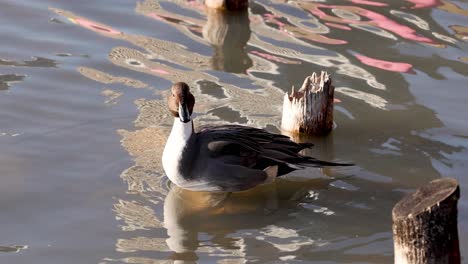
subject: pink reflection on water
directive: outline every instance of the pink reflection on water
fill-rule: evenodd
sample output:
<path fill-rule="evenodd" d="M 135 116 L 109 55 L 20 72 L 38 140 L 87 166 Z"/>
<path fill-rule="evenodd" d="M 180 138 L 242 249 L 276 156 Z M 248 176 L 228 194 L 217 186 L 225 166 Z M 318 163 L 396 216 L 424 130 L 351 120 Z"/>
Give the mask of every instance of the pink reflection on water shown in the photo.
<path fill-rule="evenodd" d="M 170 74 L 171 73 L 167 71 L 162 69 L 158 69 L 154 68 L 155 69 L 151 69 L 150 71 L 156 73 L 164 75 Z"/>
<path fill-rule="evenodd" d="M 190 0 L 186 2 L 187 5 L 193 8 L 200 10 L 205 10 L 205 5 L 201 2 L 194 0 Z"/>
<path fill-rule="evenodd" d="M 367 65 L 381 69 L 389 71 L 398 72 L 408 72 L 412 69 L 412 65 L 408 63 L 398 62 L 393 62 L 382 60 L 371 58 L 363 55 L 357 54 L 355 54 L 355 56 L 358 60 Z"/>
<path fill-rule="evenodd" d="M 160 21 L 165 21 L 161 16 L 155 13 L 148 13 L 147 16 Z"/>
<path fill-rule="evenodd" d="M 277 25 L 279 29 L 279 30 L 283 31 L 284 29 L 285 23 L 282 22 L 277 19 L 277 18 L 281 18 L 281 16 L 276 15 L 269 13 L 265 14 L 264 15 L 265 21 L 273 23 Z"/>
<path fill-rule="evenodd" d="M 307 29 L 287 24 L 278 20 L 285 17 L 277 15 L 271 13 L 263 14 L 264 21 L 267 22 L 272 23 L 278 26 L 278 30 L 285 35 L 293 36 L 299 39 L 305 39 L 310 40 L 316 42 L 328 44 L 333 45 L 339 45 L 346 44 L 347 41 L 336 39 L 329 38 L 320 34 L 318 34 Z"/>
<path fill-rule="evenodd" d="M 324 23 L 330 27 L 336 28 L 344 30 L 348 30 L 348 31 L 352 30 L 351 28 L 347 26 L 334 23 L 328 22 Z"/>
<path fill-rule="evenodd" d="M 74 21 L 78 24 L 82 26 L 91 30 L 96 31 L 103 33 L 115 35 L 123 33 L 106 26 L 98 24 L 92 21 L 82 18 L 75 18 L 71 20 Z"/>
<path fill-rule="evenodd" d="M 414 4 L 414 5 L 412 8 L 412 9 L 423 8 L 433 7 L 441 5 L 441 1 L 439 0 L 407 0 L 405 1 L 410 2 Z"/>
<path fill-rule="evenodd" d="M 399 24 L 395 21 L 391 20 L 384 16 L 375 12 L 363 9 L 360 14 L 367 17 L 377 24 L 377 26 L 392 32 L 403 37 L 403 38 L 410 39 L 416 41 L 428 43 L 433 44 L 437 43 L 432 40 L 425 37 L 416 35 L 416 31 L 409 27 Z"/>
<path fill-rule="evenodd" d="M 359 4 L 374 6 L 380 6 L 378 7 L 384 6 L 388 6 L 388 4 L 379 2 L 364 0 L 347 0 L 354 3 Z"/>
<path fill-rule="evenodd" d="M 406 39 L 414 40 L 414 41 L 432 44 L 437 44 L 436 42 L 430 39 L 416 34 L 416 31 L 409 27 L 398 23 L 380 14 L 360 7 L 346 6 L 328 5 L 320 4 L 314 5 L 309 11 L 320 18 L 325 20 L 348 24 L 365 24 L 375 25 L 383 29 L 387 30 L 396 34 Z M 366 17 L 370 19 L 370 21 L 363 21 L 348 19 L 339 18 L 328 15 L 319 8 L 330 9 L 344 9 L 344 10 L 356 13 L 361 16 Z"/>

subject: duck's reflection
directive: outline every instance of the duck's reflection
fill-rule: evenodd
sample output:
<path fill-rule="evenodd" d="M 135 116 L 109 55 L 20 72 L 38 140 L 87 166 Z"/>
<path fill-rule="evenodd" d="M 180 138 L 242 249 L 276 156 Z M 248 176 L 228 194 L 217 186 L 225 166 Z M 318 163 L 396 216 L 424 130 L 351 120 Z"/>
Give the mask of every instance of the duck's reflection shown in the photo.
<path fill-rule="evenodd" d="M 237 73 L 245 73 L 252 65 L 252 61 L 249 57 L 245 49 L 247 43 L 250 38 L 251 32 L 248 12 L 224 12 L 217 10 L 207 9 L 207 21 L 203 28 L 203 38 L 213 46 L 214 50 L 214 54 L 212 60 L 213 69 L 223 71 Z"/>
<path fill-rule="evenodd" d="M 259 186 L 249 191 L 234 193 L 219 193 L 197 192 L 185 190 L 173 185 L 164 202 L 164 226 L 169 237 L 166 242 L 171 251 L 175 253 L 171 258 L 185 259 L 204 245 L 200 238 L 200 234 L 216 237 L 210 241 L 215 241 L 223 248 L 231 248 L 233 243 L 227 236 L 243 229 L 259 229 L 278 222 L 286 216 L 277 209 L 300 203 L 314 190 L 326 188 L 332 180 L 322 178 L 304 181 L 280 180 L 274 184 Z"/>

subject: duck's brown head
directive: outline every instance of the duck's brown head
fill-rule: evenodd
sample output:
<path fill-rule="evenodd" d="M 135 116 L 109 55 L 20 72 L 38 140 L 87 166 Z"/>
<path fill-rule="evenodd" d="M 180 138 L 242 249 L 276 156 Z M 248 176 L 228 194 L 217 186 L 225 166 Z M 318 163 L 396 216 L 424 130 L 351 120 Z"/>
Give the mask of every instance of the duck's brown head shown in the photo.
<path fill-rule="evenodd" d="M 191 116 L 195 102 L 194 96 L 190 92 L 190 88 L 185 82 L 179 82 L 174 84 L 171 88 L 171 93 L 168 97 L 168 106 L 170 111 L 174 117 L 179 117 L 182 122 L 186 123 L 191 120 Z"/>

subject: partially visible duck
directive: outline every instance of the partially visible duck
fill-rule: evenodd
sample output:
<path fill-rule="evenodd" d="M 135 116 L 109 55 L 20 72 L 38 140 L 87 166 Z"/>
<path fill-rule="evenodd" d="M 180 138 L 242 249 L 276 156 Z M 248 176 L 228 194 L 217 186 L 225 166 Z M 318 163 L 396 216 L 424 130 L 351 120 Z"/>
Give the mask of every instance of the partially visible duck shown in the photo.
<path fill-rule="evenodd" d="M 247 9 L 249 4 L 247 0 L 205 0 L 204 2 L 206 7 L 213 9 L 221 10 L 236 11 L 240 11 L 245 10 Z"/>
<path fill-rule="evenodd" d="M 197 191 L 206 191 L 233 192 L 246 190 L 261 184 L 272 182 L 276 177 L 284 175 L 292 171 L 309 167 L 321 167 L 326 166 L 349 165 L 323 161 L 299 154 L 298 152 L 313 145 L 309 143 L 296 143 L 290 140 L 288 136 L 270 133 L 265 130 L 246 126 L 234 125 L 203 126 L 195 133 L 191 115 L 195 104 L 195 99 L 186 83 L 180 82 L 171 86 L 171 93 L 168 98 L 168 107 L 175 119 L 172 130 L 168 138 L 162 157 L 163 168 L 169 179 L 175 184 L 182 188 Z"/>

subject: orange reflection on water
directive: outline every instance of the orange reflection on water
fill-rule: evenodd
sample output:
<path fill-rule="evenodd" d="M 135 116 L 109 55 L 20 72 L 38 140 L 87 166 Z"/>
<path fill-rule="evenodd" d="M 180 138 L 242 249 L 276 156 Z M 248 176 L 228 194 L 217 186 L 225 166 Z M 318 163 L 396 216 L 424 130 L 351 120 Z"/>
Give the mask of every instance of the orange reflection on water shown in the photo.
<path fill-rule="evenodd" d="M 448 1 L 443 1 L 443 5 L 439 5 L 438 9 L 443 10 L 450 13 L 464 16 L 468 16 L 468 10 L 466 10 L 460 7 L 455 4 Z"/>
<path fill-rule="evenodd" d="M 355 54 L 355 56 L 358 60 L 367 65 L 377 68 L 389 71 L 398 72 L 410 72 L 413 66 L 412 65 L 408 63 L 398 62 L 393 62 L 372 58 L 359 54 Z"/>
<path fill-rule="evenodd" d="M 438 44 L 434 41 L 425 37 L 417 35 L 415 30 L 407 26 L 398 23 L 380 14 L 360 7 L 350 6 L 327 5 L 323 4 L 307 3 L 301 3 L 300 6 L 322 19 L 331 22 L 348 24 L 365 25 L 376 26 L 380 28 L 391 32 L 404 38 L 420 42 L 431 44 Z M 348 19 L 329 15 L 321 9 L 342 10 L 370 19 L 367 21 Z"/>
<path fill-rule="evenodd" d="M 454 25 L 448 27 L 453 30 L 455 32 L 455 36 L 460 39 L 464 40 L 468 40 L 468 27 L 464 26 Z"/>

